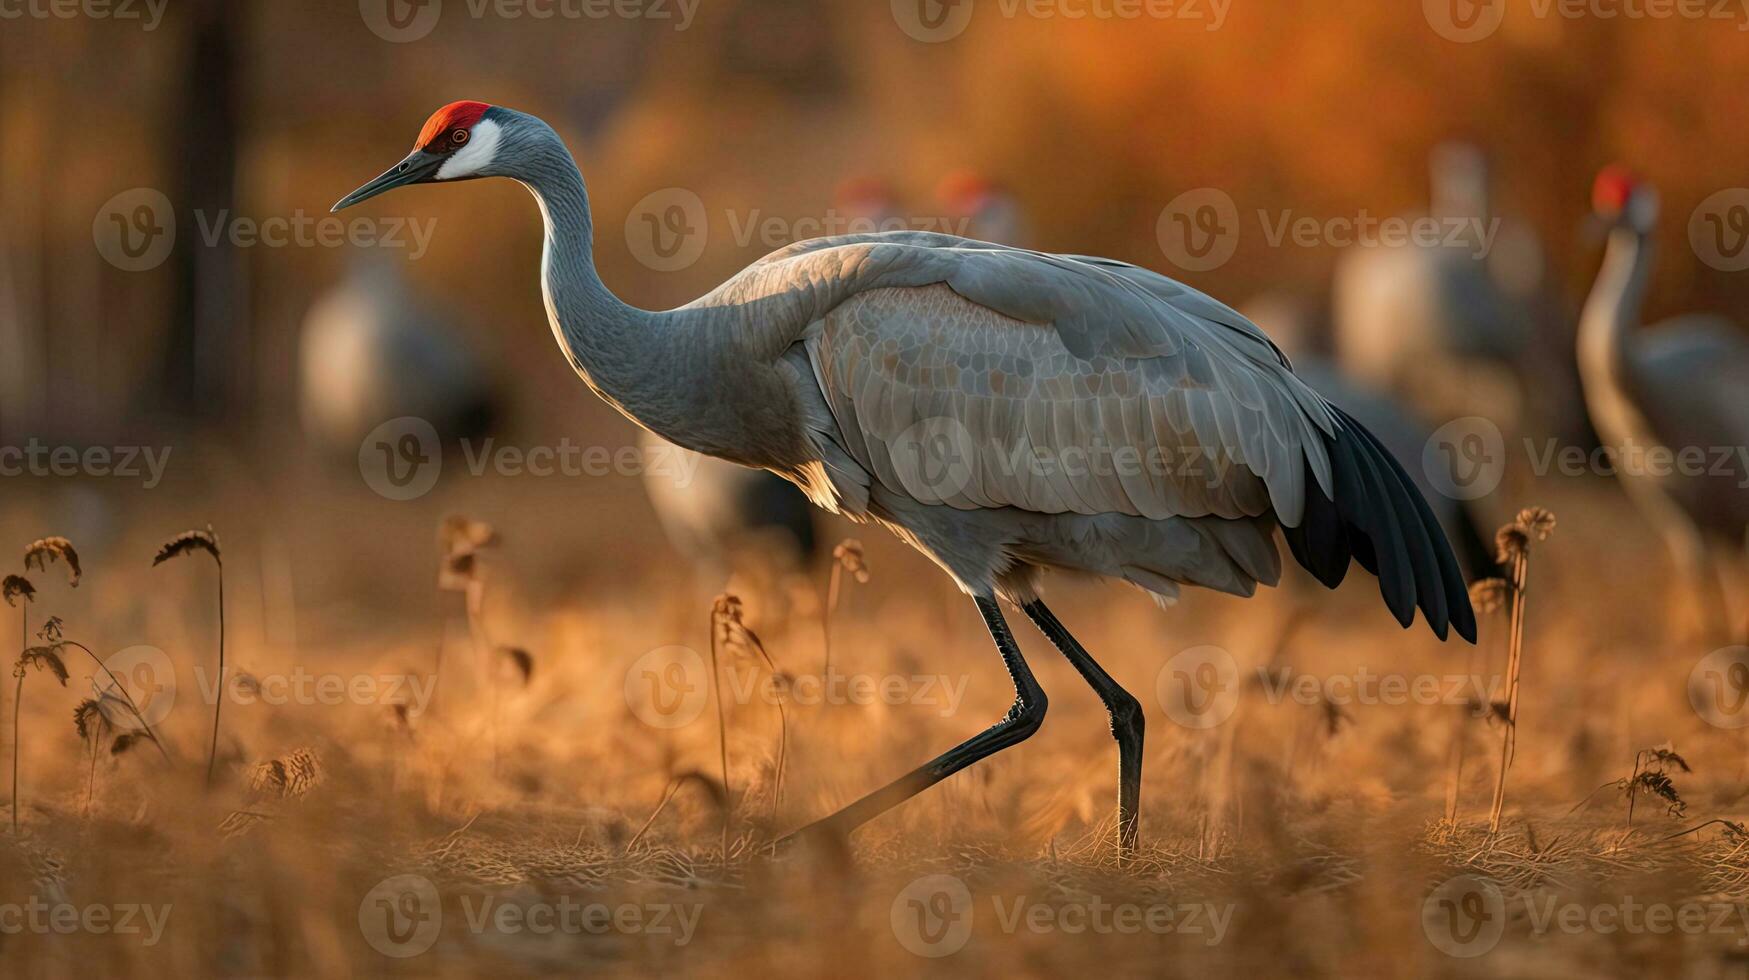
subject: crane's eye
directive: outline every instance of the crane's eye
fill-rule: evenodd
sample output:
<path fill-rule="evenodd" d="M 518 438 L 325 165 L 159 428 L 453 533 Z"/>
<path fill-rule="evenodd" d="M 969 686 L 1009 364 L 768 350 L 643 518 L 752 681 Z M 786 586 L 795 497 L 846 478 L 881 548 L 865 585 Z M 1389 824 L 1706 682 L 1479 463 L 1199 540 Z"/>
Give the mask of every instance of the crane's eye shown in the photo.
<path fill-rule="evenodd" d="M 468 131 L 462 129 L 458 129 L 452 132 L 451 137 L 452 142 L 458 145 L 464 144 L 469 140 L 469 135 Z"/>

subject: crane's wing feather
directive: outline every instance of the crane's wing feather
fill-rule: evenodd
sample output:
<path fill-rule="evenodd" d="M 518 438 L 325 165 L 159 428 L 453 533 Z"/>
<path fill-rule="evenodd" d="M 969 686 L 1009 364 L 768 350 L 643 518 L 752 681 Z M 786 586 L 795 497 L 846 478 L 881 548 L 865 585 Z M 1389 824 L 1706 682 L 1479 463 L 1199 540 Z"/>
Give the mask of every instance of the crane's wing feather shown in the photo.
<path fill-rule="evenodd" d="M 1451 622 L 1473 637 L 1467 591 L 1438 524 L 1397 463 L 1364 429 L 1295 378 L 1285 357 L 1260 329 L 1222 303 L 1154 272 L 1112 260 L 1045 254 L 929 233 L 892 233 L 808 241 L 770 255 L 700 304 L 735 303 L 761 321 L 808 325 L 799 338 L 834 424 L 819 435 L 892 493 L 963 509 L 1012 507 L 1031 512 L 1234 518 L 1275 515 L 1297 559 L 1329 586 L 1340 582 L 1351 558 L 1379 576 L 1386 603 L 1406 626 L 1418 604 L 1441 637 Z"/>

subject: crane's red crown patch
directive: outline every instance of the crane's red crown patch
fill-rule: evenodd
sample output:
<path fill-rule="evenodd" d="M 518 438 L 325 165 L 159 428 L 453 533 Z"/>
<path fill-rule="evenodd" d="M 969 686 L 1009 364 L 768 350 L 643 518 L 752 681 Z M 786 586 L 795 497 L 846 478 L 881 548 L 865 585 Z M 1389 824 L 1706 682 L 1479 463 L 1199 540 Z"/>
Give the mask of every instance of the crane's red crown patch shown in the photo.
<path fill-rule="evenodd" d="M 1620 165 L 1610 165 L 1601 170 L 1595 181 L 1593 191 L 1593 205 L 1597 210 L 1607 213 L 1619 212 L 1625 207 L 1637 183 L 1635 176 L 1626 168 Z"/>
<path fill-rule="evenodd" d="M 489 104 L 475 101 L 457 101 L 440 108 L 427 120 L 415 144 L 415 149 L 429 149 L 433 144 L 442 142 L 455 130 L 470 130 L 491 107 Z"/>

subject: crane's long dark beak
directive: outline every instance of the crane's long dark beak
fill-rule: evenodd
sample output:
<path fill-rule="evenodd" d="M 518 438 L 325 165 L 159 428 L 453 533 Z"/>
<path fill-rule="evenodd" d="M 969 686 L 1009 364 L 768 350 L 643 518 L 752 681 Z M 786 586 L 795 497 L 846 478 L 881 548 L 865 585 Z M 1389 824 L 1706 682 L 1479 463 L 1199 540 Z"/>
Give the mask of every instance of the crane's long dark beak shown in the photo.
<path fill-rule="evenodd" d="M 397 187 L 429 181 L 433 178 L 445 159 L 444 155 L 428 153 L 417 148 L 402 161 L 379 176 L 339 200 L 331 209 L 331 214 Z"/>

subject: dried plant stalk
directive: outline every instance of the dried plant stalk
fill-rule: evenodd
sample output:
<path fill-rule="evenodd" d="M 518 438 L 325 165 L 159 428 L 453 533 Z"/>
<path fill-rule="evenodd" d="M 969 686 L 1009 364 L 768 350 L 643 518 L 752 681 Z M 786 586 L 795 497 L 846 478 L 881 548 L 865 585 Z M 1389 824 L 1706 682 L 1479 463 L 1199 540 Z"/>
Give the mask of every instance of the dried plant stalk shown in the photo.
<path fill-rule="evenodd" d="M 1528 574 L 1528 559 L 1533 541 L 1546 540 L 1554 529 L 1555 519 L 1552 513 L 1539 506 L 1521 510 L 1514 522 L 1501 528 L 1497 535 L 1498 561 L 1509 568 L 1509 637 L 1505 723 L 1496 787 L 1490 811 L 1490 834 L 1498 834 L 1503 810 L 1507 775 L 1514 758 L 1519 701 Z"/>
<path fill-rule="evenodd" d="M 172 559 L 204 550 L 212 559 L 218 571 L 218 584 L 217 589 L 219 634 L 217 687 L 218 695 L 215 699 L 213 724 L 205 782 L 209 789 L 212 784 L 216 761 L 216 749 L 219 733 L 221 708 L 225 695 L 225 642 L 226 638 L 224 576 L 222 552 L 217 538 L 210 525 L 204 530 L 191 530 L 178 535 L 163 545 L 153 561 L 154 567 Z"/>

